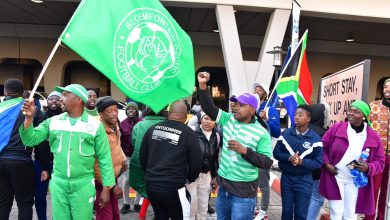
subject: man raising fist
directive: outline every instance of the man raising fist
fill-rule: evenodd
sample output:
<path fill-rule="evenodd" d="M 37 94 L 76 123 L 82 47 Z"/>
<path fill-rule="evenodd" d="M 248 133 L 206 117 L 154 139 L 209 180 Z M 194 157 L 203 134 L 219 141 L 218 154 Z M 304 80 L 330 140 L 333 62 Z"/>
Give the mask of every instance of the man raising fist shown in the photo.
<path fill-rule="evenodd" d="M 236 103 L 232 113 L 225 112 L 218 108 L 213 102 L 207 87 L 207 83 L 210 78 L 210 74 L 206 72 L 202 72 L 198 74 L 200 104 L 203 110 L 213 120 L 220 125 L 223 131 L 223 143 L 221 157 L 218 172 L 217 181 L 219 188 L 216 204 L 216 208 L 218 219 L 228 219 L 243 220 L 252 219 L 256 203 L 258 183 L 258 168 L 270 169 L 272 162 L 270 158 L 272 155 L 272 147 L 271 138 L 269 134 L 258 122 L 255 117 L 256 109 L 258 105 L 258 101 L 253 94 L 245 93 L 237 97 L 231 97 L 230 101 Z"/>

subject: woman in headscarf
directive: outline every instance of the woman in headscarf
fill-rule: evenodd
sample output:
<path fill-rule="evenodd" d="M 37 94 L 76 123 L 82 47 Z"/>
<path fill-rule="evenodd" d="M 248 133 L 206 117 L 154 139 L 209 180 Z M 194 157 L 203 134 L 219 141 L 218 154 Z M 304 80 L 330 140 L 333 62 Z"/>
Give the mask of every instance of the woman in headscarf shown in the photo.
<path fill-rule="evenodd" d="M 366 215 L 375 213 L 373 176 L 383 171 L 384 163 L 384 154 L 381 145 L 380 139 L 376 132 L 372 130 L 367 119 L 370 112 L 370 108 L 368 104 L 361 100 L 357 100 L 351 105 L 347 114 L 348 121 L 335 124 L 326 132 L 322 139 L 323 145 L 323 160 L 324 164 L 320 180 L 320 193 L 329 200 L 330 208 L 330 216 L 332 220 L 338 220 L 357 219 L 357 214 L 364 214 Z M 368 185 L 358 188 L 354 183 L 353 177 L 346 165 L 355 159 L 359 164 L 354 167 L 368 176 Z M 361 153 L 367 149 L 369 147 L 369 158 L 365 161 L 359 159 Z"/>

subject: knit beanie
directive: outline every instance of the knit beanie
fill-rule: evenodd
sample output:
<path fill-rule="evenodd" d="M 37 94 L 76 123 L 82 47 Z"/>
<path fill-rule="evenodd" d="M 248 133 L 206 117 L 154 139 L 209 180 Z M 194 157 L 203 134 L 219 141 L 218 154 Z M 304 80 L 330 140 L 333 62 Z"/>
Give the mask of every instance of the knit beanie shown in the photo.
<path fill-rule="evenodd" d="M 48 95 L 47 100 L 52 96 L 56 96 L 61 97 L 62 95 L 60 92 L 54 91 L 52 92 Z"/>
<path fill-rule="evenodd" d="M 137 103 L 133 102 L 129 102 L 129 104 L 128 102 L 125 108 L 126 111 L 129 107 L 134 107 L 138 112 L 138 107 Z"/>
<path fill-rule="evenodd" d="M 99 97 L 96 102 L 96 106 L 97 110 L 99 113 L 103 111 L 108 107 L 114 105 L 118 105 L 117 101 L 110 96 L 102 96 L 104 97 Z"/>

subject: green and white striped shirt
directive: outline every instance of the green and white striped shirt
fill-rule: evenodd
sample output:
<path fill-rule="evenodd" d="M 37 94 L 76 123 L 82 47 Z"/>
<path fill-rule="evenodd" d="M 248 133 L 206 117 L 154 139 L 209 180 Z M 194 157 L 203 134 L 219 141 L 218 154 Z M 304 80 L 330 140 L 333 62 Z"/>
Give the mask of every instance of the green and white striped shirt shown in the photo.
<path fill-rule="evenodd" d="M 254 122 L 247 124 L 237 121 L 232 114 L 225 112 L 220 109 L 216 121 L 223 129 L 223 145 L 218 174 L 225 179 L 236 182 L 245 182 L 254 181 L 258 176 L 258 168 L 252 165 L 239 154 L 234 151 L 228 149 L 228 140 L 235 140 L 241 143 L 245 147 L 250 148 L 255 152 L 271 157 L 272 155 L 272 146 L 271 137 L 267 130 L 260 125 L 256 120 Z"/>

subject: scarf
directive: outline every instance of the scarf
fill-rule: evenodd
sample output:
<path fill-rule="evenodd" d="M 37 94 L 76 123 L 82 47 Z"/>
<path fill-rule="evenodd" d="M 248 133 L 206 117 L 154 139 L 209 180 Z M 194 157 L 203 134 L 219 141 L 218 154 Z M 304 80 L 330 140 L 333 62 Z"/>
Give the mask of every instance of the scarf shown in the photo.
<path fill-rule="evenodd" d="M 371 110 L 369 105 L 365 102 L 361 100 L 357 100 L 353 102 L 351 106 L 352 106 L 358 109 L 362 112 L 365 117 L 366 121 L 371 128 L 371 122 L 368 120 L 367 120 Z"/>

